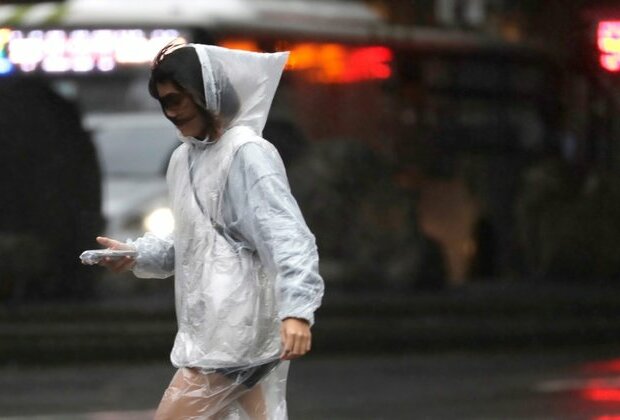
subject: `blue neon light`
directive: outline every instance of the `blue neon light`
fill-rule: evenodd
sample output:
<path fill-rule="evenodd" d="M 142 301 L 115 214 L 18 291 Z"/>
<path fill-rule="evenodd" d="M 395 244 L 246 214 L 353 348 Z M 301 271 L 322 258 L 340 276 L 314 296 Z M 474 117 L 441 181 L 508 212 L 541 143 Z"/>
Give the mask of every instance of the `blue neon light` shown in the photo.
<path fill-rule="evenodd" d="M 0 75 L 6 75 L 12 72 L 14 67 L 13 65 L 8 58 L 4 57 L 0 57 Z"/>

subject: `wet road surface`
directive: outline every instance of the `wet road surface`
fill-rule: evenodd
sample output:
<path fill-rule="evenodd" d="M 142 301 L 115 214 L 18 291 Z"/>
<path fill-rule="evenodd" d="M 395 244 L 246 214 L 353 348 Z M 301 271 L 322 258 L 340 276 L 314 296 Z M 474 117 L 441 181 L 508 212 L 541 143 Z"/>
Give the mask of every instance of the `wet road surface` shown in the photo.
<path fill-rule="evenodd" d="M 614 358 L 620 356 L 620 348 L 593 349 L 553 350 L 506 352 L 479 352 L 428 354 L 404 354 L 384 356 L 321 357 L 316 354 L 293 363 L 290 371 L 288 393 L 290 419 L 569 419 L 620 420 L 620 362 Z M 0 369 L 0 419 L 79 420 L 150 419 L 162 393 L 175 370 L 165 362 L 153 364 L 131 365 L 110 364 L 55 367 L 5 367 Z"/>

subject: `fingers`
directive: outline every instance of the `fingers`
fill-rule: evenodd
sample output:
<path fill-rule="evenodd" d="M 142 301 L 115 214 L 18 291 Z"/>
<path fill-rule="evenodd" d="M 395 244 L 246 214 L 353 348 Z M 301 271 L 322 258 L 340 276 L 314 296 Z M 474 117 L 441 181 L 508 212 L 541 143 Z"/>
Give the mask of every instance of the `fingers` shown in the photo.
<path fill-rule="evenodd" d="M 131 269 L 135 263 L 135 259 L 131 257 L 113 258 L 107 257 L 98 262 L 98 264 L 107 268 L 112 272 L 119 273 Z M 101 236 L 96 238 L 97 242 L 101 245 L 109 249 L 115 249 L 119 250 L 128 249 L 132 249 L 129 245 L 119 241 Z"/>
<path fill-rule="evenodd" d="M 282 324 L 281 327 L 280 331 L 282 346 L 282 353 L 280 356 L 281 359 L 286 360 L 292 349 L 292 341 L 290 340 L 286 331 L 285 324 Z"/>
<path fill-rule="evenodd" d="M 293 352 L 294 345 L 294 341 L 292 337 L 289 336 L 283 344 L 283 352 L 281 356 L 282 361 L 283 360 L 291 360 L 297 357 Z"/>
<path fill-rule="evenodd" d="M 282 358 L 285 360 L 291 360 L 300 357 L 304 355 L 308 352 L 308 344 L 310 340 L 309 337 L 304 337 L 297 335 L 288 335 L 287 342 L 284 347 L 284 353 Z"/>
<path fill-rule="evenodd" d="M 127 245 L 121 242 L 105 237 L 97 237 L 96 239 L 99 244 L 106 247 L 110 249 L 126 249 Z"/>
<path fill-rule="evenodd" d="M 97 237 L 96 240 L 100 245 L 110 248 L 114 245 L 113 243 L 114 241 L 106 237 Z"/>
<path fill-rule="evenodd" d="M 122 257 L 124 258 L 116 259 L 106 258 L 99 263 L 106 267 L 113 272 L 118 273 L 126 271 L 131 269 L 135 263 L 135 259 L 131 257 Z"/>
<path fill-rule="evenodd" d="M 311 349 L 311 336 L 309 328 L 304 327 L 300 328 L 292 328 L 284 323 L 281 330 L 283 349 L 281 356 L 281 359 L 286 360 L 291 360 L 305 355 Z"/>
<path fill-rule="evenodd" d="M 307 345 L 307 338 L 305 337 L 301 337 L 301 336 L 296 338 L 293 349 L 293 356 L 299 357 L 305 354 L 307 350 L 306 351 Z"/>
<path fill-rule="evenodd" d="M 290 344 L 287 340 L 287 335 L 285 331 L 285 326 L 286 325 L 282 324 L 280 329 L 280 333 L 282 346 L 282 353 L 280 357 L 282 359 L 291 351 Z"/>

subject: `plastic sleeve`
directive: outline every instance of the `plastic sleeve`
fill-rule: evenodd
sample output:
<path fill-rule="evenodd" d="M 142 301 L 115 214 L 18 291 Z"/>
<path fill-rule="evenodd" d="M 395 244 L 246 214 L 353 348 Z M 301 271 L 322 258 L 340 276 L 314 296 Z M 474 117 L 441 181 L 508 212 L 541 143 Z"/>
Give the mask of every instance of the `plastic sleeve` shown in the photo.
<path fill-rule="evenodd" d="M 228 214 L 227 226 L 236 234 L 247 241 L 251 247 L 257 251 L 264 266 L 276 275 L 276 292 L 278 297 L 279 319 L 291 317 L 305 319 L 312 325 L 314 321 L 314 313 L 320 305 L 324 291 L 324 283 L 319 273 L 319 260 L 315 239 L 306 224 L 297 203 L 291 193 L 282 163 L 275 150 L 269 150 L 259 145 L 250 143 L 241 147 L 235 156 L 230 171 L 224 196 L 229 212 L 224 212 L 224 218 Z"/>
<path fill-rule="evenodd" d="M 135 248 L 138 253 L 136 257 L 136 263 L 132 269 L 135 276 L 141 278 L 167 278 L 174 274 L 174 244 L 171 236 L 165 238 L 161 238 L 151 233 L 147 233 L 134 241 L 128 241 L 127 243 Z"/>

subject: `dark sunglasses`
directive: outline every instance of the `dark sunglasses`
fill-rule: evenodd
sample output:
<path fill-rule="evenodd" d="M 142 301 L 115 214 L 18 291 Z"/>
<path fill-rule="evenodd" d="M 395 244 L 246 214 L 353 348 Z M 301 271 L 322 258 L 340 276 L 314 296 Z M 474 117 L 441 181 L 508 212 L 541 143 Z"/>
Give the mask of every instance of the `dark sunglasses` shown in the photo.
<path fill-rule="evenodd" d="M 177 92 L 173 93 L 169 93 L 164 96 L 159 98 L 159 101 L 163 109 L 167 109 L 178 106 L 189 96 L 188 94 Z"/>

